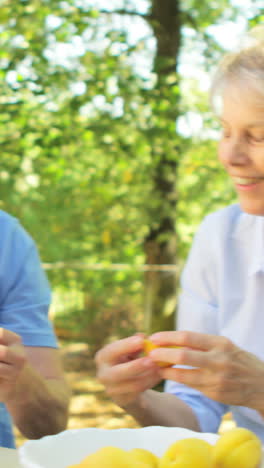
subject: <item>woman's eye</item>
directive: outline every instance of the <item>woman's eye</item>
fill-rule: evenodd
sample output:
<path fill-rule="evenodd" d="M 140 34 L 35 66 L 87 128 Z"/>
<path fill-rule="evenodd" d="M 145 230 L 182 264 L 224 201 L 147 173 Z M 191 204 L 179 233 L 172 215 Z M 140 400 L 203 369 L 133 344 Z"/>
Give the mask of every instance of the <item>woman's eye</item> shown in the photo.
<path fill-rule="evenodd" d="M 251 135 L 250 137 L 252 141 L 257 142 L 255 143 L 260 143 L 264 142 L 264 135 Z"/>
<path fill-rule="evenodd" d="M 230 136 L 230 132 L 228 130 L 224 129 L 222 129 L 222 137 L 225 138 L 229 138 Z"/>

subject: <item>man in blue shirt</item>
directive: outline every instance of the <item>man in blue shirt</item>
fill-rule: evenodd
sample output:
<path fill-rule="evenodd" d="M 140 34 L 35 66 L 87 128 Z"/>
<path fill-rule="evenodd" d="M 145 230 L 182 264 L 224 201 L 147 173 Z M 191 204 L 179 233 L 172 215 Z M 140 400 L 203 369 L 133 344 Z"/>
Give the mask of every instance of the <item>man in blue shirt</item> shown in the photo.
<path fill-rule="evenodd" d="M 14 438 L 12 430 L 12 423 L 16 425 L 26 438 L 33 439 L 58 432 L 65 429 L 67 421 L 69 398 L 69 392 L 64 377 L 56 339 L 50 322 L 48 318 L 48 310 L 51 298 L 49 284 L 41 266 L 37 250 L 33 241 L 16 219 L 0 210 L 0 403 L 0 446 L 14 447 Z"/>

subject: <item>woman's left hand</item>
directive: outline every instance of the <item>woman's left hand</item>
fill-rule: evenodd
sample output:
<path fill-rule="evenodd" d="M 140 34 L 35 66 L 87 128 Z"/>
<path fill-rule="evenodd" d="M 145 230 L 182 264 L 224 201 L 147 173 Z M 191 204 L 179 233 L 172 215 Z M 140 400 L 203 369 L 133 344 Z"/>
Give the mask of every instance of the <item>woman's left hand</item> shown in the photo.
<path fill-rule="evenodd" d="M 187 331 L 170 331 L 156 333 L 149 338 L 156 344 L 163 347 L 152 350 L 149 355 L 154 361 L 166 361 L 171 365 L 190 366 L 195 367 L 190 369 L 169 367 L 163 368 L 161 372 L 163 378 L 181 383 L 200 391 L 209 398 L 228 405 L 236 405 L 249 407 L 264 413 L 264 362 L 251 353 L 244 350 L 235 345 L 231 340 L 225 337 Z M 166 346 L 178 346 L 181 348 L 166 348 Z"/>

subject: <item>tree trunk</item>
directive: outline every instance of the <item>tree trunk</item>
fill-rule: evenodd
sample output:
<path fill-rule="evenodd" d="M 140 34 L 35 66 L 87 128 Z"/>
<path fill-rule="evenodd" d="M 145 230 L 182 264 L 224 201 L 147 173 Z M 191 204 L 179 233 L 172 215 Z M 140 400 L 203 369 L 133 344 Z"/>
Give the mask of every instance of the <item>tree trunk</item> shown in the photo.
<path fill-rule="evenodd" d="M 151 225 L 148 235 L 145 240 L 145 251 L 147 265 L 177 265 L 176 209 L 177 205 L 177 172 L 178 162 L 177 137 L 175 129 L 176 120 L 179 114 L 179 101 L 177 65 L 180 48 L 181 26 L 179 0 L 152 0 L 151 23 L 156 40 L 156 51 L 153 70 L 157 78 L 152 98 L 152 106 L 155 125 L 152 128 L 150 133 L 154 171 L 152 176 L 153 184 L 153 203 L 150 199 L 150 211 Z M 177 273 L 172 271 L 148 271 L 145 276 L 145 329 L 147 333 L 173 328 L 176 305 L 177 281 Z"/>

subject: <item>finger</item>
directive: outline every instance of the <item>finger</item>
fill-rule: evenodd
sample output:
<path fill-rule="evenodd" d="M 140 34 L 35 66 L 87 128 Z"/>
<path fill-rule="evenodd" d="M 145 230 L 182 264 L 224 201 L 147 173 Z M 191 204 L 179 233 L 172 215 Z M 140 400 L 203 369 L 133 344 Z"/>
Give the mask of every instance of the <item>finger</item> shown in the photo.
<path fill-rule="evenodd" d="M 207 386 L 209 385 L 208 378 L 206 383 L 206 380 L 204 376 L 205 373 L 203 369 L 196 368 L 194 369 L 190 369 L 176 368 L 171 367 L 162 369 L 160 373 L 163 379 L 167 380 L 171 380 L 194 388 L 199 389 L 205 386 L 205 381 Z"/>
<path fill-rule="evenodd" d="M 14 362 L 15 358 L 14 352 L 11 347 L 0 345 L 0 362 L 3 363 L 11 365 Z"/>
<path fill-rule="evenodd" d="M 25 356 L 24 349 L 21 345 L 16 343 L 9 346 L 0 345 L 0 361 L 1 363 L 5 363 L 11 365 L 19 365 L 19 364 L 24 362 L 25 360 Z"/>
<path fill-rule="evenodd" d="M 188 331 L 167 331 L 165 332 L 160 332 L 153 334 L 150 338 L 155 344 L 163 346 L 168 345 L 173 345 L 181 347 L 185 347 L 207 351 L 217 346 L 219 342 L 219 346 L 225 338 L 213 335 Z"/>
<path fill-rule="evenodd" d="M 214 361 L 213 357 L 209 352 L 190 349 L 191 348 L 181 348 L 177 349 L 162 347 L 153 350 L 149 353 L 149 357 L 156 362 L 160 361 L 168 363 L 174 365 L 185 365 L 194 367 L 205 368 L 210 368 L 214 367 Z"/>
<path fill-rule="evenodd" d="M 159 368 L 150 358 L 144 357 L 131 361 L 113 366 L 114 367 L 106 366 L 102 367 L 101 370 L 99 368 L 98 376 L 99 380 L 106 385 L 111 384 L 111 385 L 117 382 L 119 383 L 125 381 L 132 380 L 137 378 L 141 375 L 148 371 L 150 372 L 157 373 L 159 372 Z"/>
<path fill-rule="evenodd" d="M 136 332 L 135 335 L 138 336 L 143 337 L 141 338 L 146 338 L 147 336 L 145 333 L 141 332 Z"/>
<path fill-rule="evenodd" d="M 4 381 L 5 380 L 10 380 L 10 379 L 14 374 L 14 368 L 13 366 L 9 364 L 3 363 L 0 362 L 0 380 Z M 1 383 L 0 386 L 1 388 Z"/>
<path fill-rule="evenodd" d="M 133 336 L 116 341 L 107 345 L 99 351 L 97 353 L 95 358 L 97 365 L 106 364 L 113 365 L 122 361 L 122 357 L 130 354 L 137 353 L 143 349 L 143 341 L 144 343 L 143 337 L 134 335 Z"/>
<path fill-rule="evenodd" d="M 151 374 L 152 373 L 147 373 L 136 379 L 131 379 L 115 385 L 106 388 L 107 394 L 112 397 L 116 397 L 122 395 L 133 395 L 141 393 L 144 391 L 153 387 L 161 380 L 160 376 Z"/>
<path fill-rule="evenodd" d="M 9 345 L 17 343 L 22 343 L 21 337 L 17 334 L 11 331 L 4 328 L 0 328 L 0 343 L 2 344 Z"/>

